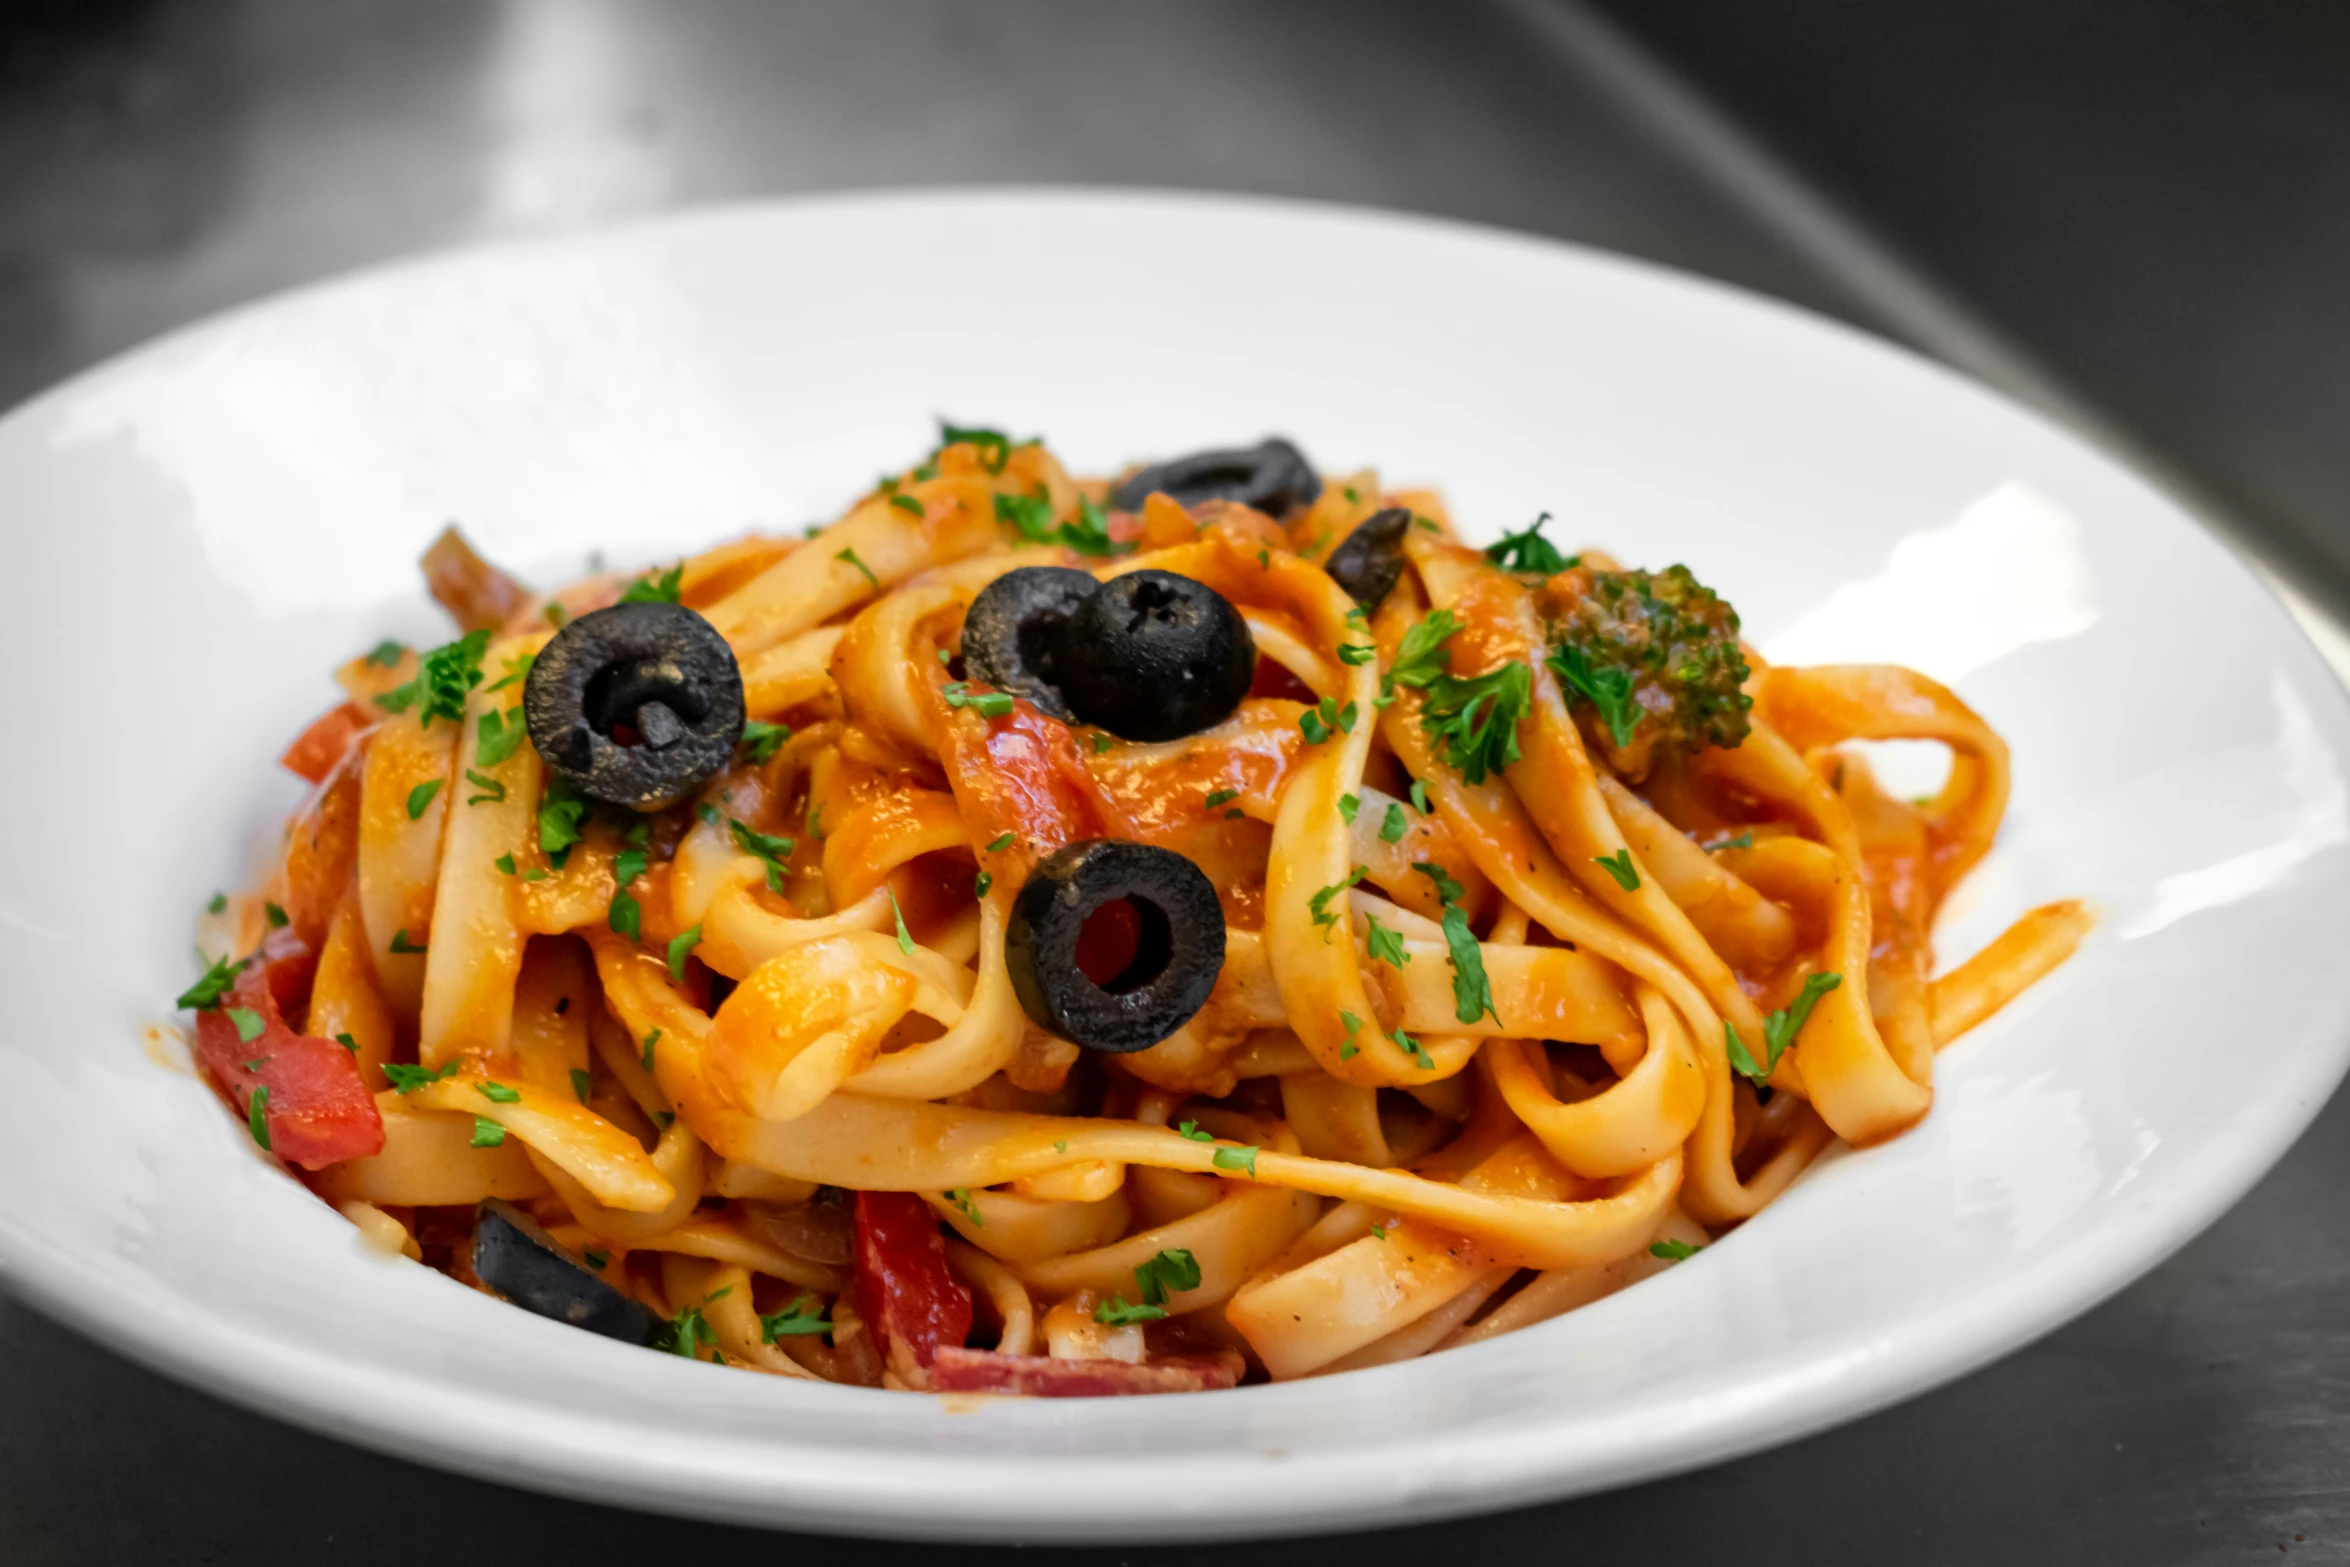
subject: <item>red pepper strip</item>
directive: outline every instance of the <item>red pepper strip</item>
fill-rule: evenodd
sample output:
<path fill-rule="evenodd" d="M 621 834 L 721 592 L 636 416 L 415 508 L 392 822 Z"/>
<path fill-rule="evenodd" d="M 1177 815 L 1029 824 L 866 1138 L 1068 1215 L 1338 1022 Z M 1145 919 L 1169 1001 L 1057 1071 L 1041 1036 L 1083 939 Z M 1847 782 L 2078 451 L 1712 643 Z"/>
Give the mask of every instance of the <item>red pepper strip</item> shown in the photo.
<path fill-rule="evenodd" d="M 908 1356 L 915 1365 L 927 1368 L 942 1349 L 962 1345 L 973 1320 L 973 1301 L 969 1290 L 950 1273 L 936 1216 L 925 1202 L 913 1194 L 869 1191 L 856 1194 L 854 1230 L 857 1308 L 895 1368 Z"/>
<path fill-rule="evenodd" d="M 1205 1391 L 1235 1386 L 1245 1366 L 1241 1355 L 1228 1350 L 1209 1355 L 1177 1357 L 1143 1365 L 1107 1360 L 1012 1355 L 950 1346 L 939 1351 L 931 1369 L 932 1390 L 942 1392 L 983 1392 L 1042 1397 L 1091 1397 Z"/>
<path fill-rule="evenodd" d="M 280 758 L 280 765 L 314 785 L 324 781 L 356 741 L 377 719 L 357 703 L 346 702 L 321 716 L 290 745 Z"/>
<path fill-rule="evenodd" d="M 380 1152 L 384 1144 L 383 1122 L 351 1052 L 330 1041 L 297 1034 L 284 1022 L 283 1008 L 298 1002 L 316 962 L 311 954 L 289 931 L 280 930 L 249 960 L 223 1004 L 196 1014 L 196 1046 L 206 1066 L 238 1112 L 251 1116 L 251 1097 L 257 1089 L 267 1089 L 263 1118 L 271 1152 L 309 1170 Z M 263 1026 L 250 1041 L 241 1036 L 231 1009 L 257 1014 Z"/>

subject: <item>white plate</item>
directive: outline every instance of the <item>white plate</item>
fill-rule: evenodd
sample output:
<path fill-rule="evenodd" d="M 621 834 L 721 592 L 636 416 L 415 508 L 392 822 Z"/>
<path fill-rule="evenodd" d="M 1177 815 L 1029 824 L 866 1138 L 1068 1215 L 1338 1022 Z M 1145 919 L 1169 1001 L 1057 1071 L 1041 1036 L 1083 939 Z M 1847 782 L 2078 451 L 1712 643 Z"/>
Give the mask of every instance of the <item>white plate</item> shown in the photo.
<path fill-rule="evenodd" d="M 2350 1036 L 2345 699 L 2300 635 L 2241 565 L 2142 480 L 1976 385 L 1848 331 L 1728 290 L 1552 243 L 1391 216 L 1221 198 L 995 193 L 857 199 L 714 213 L 586 239 L 472 253 L 332 284 L 191 330 L 87 375 L 0 422 L 0 657 L 11 676 L 0 899 L 7 1130 L 0 1137 L 0 1259 L 12 1289 L 132 1356 L 256 1408 L 419 1461 L 598 1500 L 828 1530 L 966 1538 L 1173 1538 L 1377 1526 L 1622 1484 L 1779 1442 L 1919 1392 L 2047 1330 L 2128 1282 L 2213 1219 L 2276 1159 L 2342 1075 Z M 1333 472 L 1359 463 L 1443 487 L 1474 532 L 1554 511 L 1558 534 L 1656 565 L 1685 558 L 1736 601 L 1765 650 L 1816 658 L 1911 658 L 1949 679 L 2013 741 L 2017 787 L 2005 837 L 1943 928 L 1944 955 L 1961 955 L 2031 902 L 2086 893 L 2106 919 L 2073 964 L 1942 1058 L 1931 1118 L 1888 1147 L 1828 1158 L 1774 1207 L 1697 1260 L 1568 1318 L 1490 1345 L 1378 1371 L 1193 1398 L 996 1404 L 956 1413 L 928 1399 L 780 1382 L 611 1345 L 367 1254 L 342 1221 L 265 1162 L 200 1085 L 151 1061 L 141 1037 L 189 978 L 196 907 L 264 851 L 296 790 L 269 759 L 330 696 L 328 666 L 385 634 L 439 640 L 412 561 L 450 517 L 497 559 L 554 578 L 592 549 L 646 563 L 745 528 L 823 517 L 930 440 L 932 413 L 1044 433 L 1081 469 L 1283 430 Z"/>

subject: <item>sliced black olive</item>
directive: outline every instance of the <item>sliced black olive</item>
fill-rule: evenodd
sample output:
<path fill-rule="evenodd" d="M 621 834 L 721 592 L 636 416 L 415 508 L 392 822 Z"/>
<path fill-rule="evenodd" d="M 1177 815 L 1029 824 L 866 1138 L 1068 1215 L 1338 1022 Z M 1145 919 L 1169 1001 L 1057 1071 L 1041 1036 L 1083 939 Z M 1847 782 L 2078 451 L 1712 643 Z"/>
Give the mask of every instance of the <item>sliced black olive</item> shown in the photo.
<path fill-rule="evenodd" d="M 1357 603 L 1367 609 L 1376 608 L 1393 589 L 1405 564 L 1401 544 L 1412 522 L 1410 510 L 1390 507 L 1363 520 L 1332 552 L 1324 569 Z"/>
<path fill-rule="evenodd" d="M 995 578 L 975 598 L 964 620 L 960 645 L 966 674 L 1030 701 L 1041 710 L 1066 722 L 1074 718 L 1059 688 L 1058 662 L 1062 635 L 1071 616 L 1100 589 L 1100 582 L 1086 571 L 1062 567 L 1024 567 Z"/>
<path fill-rule="evenodd" d="M 1194 579 L 1155 569 L 1140 569 L 1109 579 L 1065 621 L 1056 658 L 1060 688 L 1075 717 L 1127 739 L 1154 742 L 1195 734 L 1228 718 L 1251 688 L 1257 654 L 1246 621 L 1222 594 Z"/>
<path fill-rule="evenodd" d="M 683 798 L 726 766 L 745 726 L 744 694 L 739 668 L 725 639 L 695 611 L 665 602 L 633 602 L 594 611 L 565 624 L 536 657 L 525 685 L 524 708 L 531 740 L 553 774 L 587 798 L 640 811 L 658 810 Z"/>
<path fill-rule="evenodd" d="M 1039 1026 L 1088 1049 L 1113 1053 L 1138 1052 L 1166 1038 L 1196 1014 L 1214 989 L 1224 957 L 1226 928 L 1214 887 L 1195 864 L 1170 850 L 1128 841 L 1102 839 L 1068 844 L 1039 864 L 1015 900 L 1006 937 L 1007 969 L 1022 1007 Z M 1116 970 L 1096 979 L 1082 958 L 1101 966 L 1104 952 Z"/>
<path fill-rule="evenodd" d="M 1217 499 L 1242 503 L 1279 519 L 1291 510 L 1311 505 L 1321 495 L 1321 481 L 1304 455 L 1289 441 L 1274 436 L 1252 448 L 1198 453 L 1152 465 L 1127 478 L 1112 495 L 1112 508 L 1138 512 L 1149 494 L 1163 492 L 1186 507 Z"/>
<path fill-rule="evenodd" d="M 611 1338 L 639 1344 L 650 1344 L 660 1324 L 655 1315 L 639 1302 L 597 1276 L 557 1245 L 535 1221 L 506 1201 L 492 1199 L 479 1206 L 470 1250 L 474 1275 L 504 1298 L 530 1312 Z"/>

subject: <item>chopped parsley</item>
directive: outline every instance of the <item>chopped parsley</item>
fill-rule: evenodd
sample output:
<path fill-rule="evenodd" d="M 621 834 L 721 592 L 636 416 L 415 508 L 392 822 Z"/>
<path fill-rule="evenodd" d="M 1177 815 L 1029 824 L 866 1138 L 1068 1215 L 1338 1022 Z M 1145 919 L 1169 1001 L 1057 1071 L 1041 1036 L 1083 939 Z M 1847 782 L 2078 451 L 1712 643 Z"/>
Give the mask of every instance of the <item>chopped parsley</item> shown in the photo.
<path fill-rule="evenodd" d="M 411 821 L 419 820 L 443 785 L 444 780 L 432 779 L 418 785 L 409 792 L 405 801 L 406 814 Z"/>
<path fill-rule="evenodd" d="M 1414 1063 L 1421 1070 L 1434 1070 L 1435 1064 L 1423 1046 L 1399 1027 L 1391 1036 L 1393 1041 Z"/>
<path fill-rule="evenodd" d="M 520 707 L 501 713 L 495 709 L 482 712 L 477 721 L 476 761 L 483 769 L 500 766 L 517 751 L 527 736 L 527 724 Z"/>
<path fill-rule="evenodd" d="M 652 1347 L 690 1359 L 698 1359 L 701 1349 L 708 1348 L 716 1353 L 716 1336 L 704 1317 L 700 1305 L 687 1308 L 664 1324 L 656 1335 Z"/>
<path fill-rule="evenodd" d="M 889 496 L 888 503 L 891 507 L 907 512 L 917 518 L 926 518 L 926 511 L 921 500 L 908 494 L 898 493 Z"/>
<path fill-rule="evenodd" d="M 1240 791 L 1229 788 L 1224 788 L 1212 792 L 1206 796 L 1204 803 L 1205 810 L 1213 811 L 1239 797 Z"/>
<path fill-rule="evenodd" d="M 500 679 L 484 688 L 485 692 L 494 692 L 525 683 L 535 662 L 536 653 L 526 652 L 503 661 L 504 673 Z"/>
<path fill-rule="evenodd" d="M 771 759 L 793 733 L 788 725 L 749 719 L 743 727 L 741 743 L 748 761 L 755 765 L 763 764 Z"/>
<path fill-rule="evenodd" d="M 902 953 L 910 957 L 916 949 L 894 893 L 894 888 L 888 888 L 885 882 L 885 888 L 893 915 L 897 943 Z"/>
<path fill-rule="evenodd" d="M 1256 1177 L 1257 1146 L 1244 1146 L 1237 1147 L 1218 1147 L 1213 1154 L 1212 1163 L 1219 1169 L 1245 1171 L 1253 1181 Z"/>
<path fill-rule="evenodd" d="M 380 642 L 364 656 L 364 661 L 367 665 L 388 669 L 395 667 L 406 650 L 404 644 L 392 639 L 387 639 Z"/>
<path fill-rule="evenodd" d="M 483 803 L 502 803 L 506 798 L 506 788 L 503 782 L 489 777 L 469 767 L 464 774 L 465 778 L 482 792 L 467 797 L 468 806 Z"/>
<path fill-rule="evenodd" d="M 1605 869 L 1622 890 L 1629 892 L 1637 891 L 1641 885 L 1641 878 L 1627 846 L 1618 850 L 1614 855 L 1592 857 L 1592 862 Z"/>
<path fill-rule="evenodd" d="M 940 448 L 957 444 L 969 444 L 978 448 L 982 466 L 992 475 L 1000 475 L 1006 465 L 1013 442 L 1002 432 L 984 427 L 958 427 L 940 420 Z"/>
<path fill-rule="evenodd" d="M 255 1085 L 248 1099 L 247 1112 L 247 1124 L 253 1140 L 263 1151 L 271 1151 L 272 1145 L 267 1119 L 267 1108 L 271 1090 L 265 1085 Z"/>
<path fill-rule="evenodd" d="M 1134 1270 L 1142 1303 L 1149 1305 L 1164 1305 L 1172 1293 L 1200 1288 L 1202 1275 L 1194 1255 L 1186 1249 L 1161 1250 L 1147 1262 Z"/>
<path fill-rule="evenodd" d="M 1374 914 L 1366 913 L 1366 940 L 1368 955 L 1374 963 L 1382 961 L 1399 970 L 1411 960 L 1404 947 L 1400 930 L 1385 926 Z"/>
<path fill-rule="evenodd" d="M 1341 663 L 1350 667 L 1358 667 L 1371 662 L 1376 656 L 1376 649 L 1369 644 L 1342 643 L 1335 650 Z"/>
<path fill-rule="evenodd" d="M 1097 732 L 1092 738 L 1092 748 L 1095 755 L 1106 754 L 1112 747 L 1112 737 L 1106 733 Z"/>
<path fill-rule="evenodd" d="M 673 982 L 681 984 L 685 981 L 684 968 L 687 958 L 702 940 L 702 926 L 698 923 L 675 936 L 667 945 L 666 952 L 667 965 Z"/>
<path fill-rule="evenodd" d="M 880 588 L 880 584 L 876 575 L 858 556 L 853 548 L 844 547 L 832 558 L 851 566 L 865 577 L 868 582 L 877 592 Z"/>
<path fill-rule="evenodd" d="M 1012 845 L 1016 837 L 1015 832 L 1007 830 L 985 845 L 986 852 L 998 852 Z"/>
<path fill-rule="evenodd" d="M 795 839 L 760 833 L 732 816 L 726 818 L 734 842 L 746 853 L 760 860 L 764 864 L 768 889 L 779 894 L 783 891 L 783 876 L 786 864 L 796 848 Z"/>
<path fill-rule="evenodd" d="M 1356 794 L 1348 793 L 1341 797 L 1338 806 L 1339 814 L 1345 823 L 1352 825 L 1358 815 L 1362 801 Z"/>
<path fill-rule="evenodd" d="M 390 1086 L 404 1096 L 425 1085 L 451 1077 L 462 1063 L 459 1058 L 453 1057 L 436 1070 L 412 1064 L 386 1063 L 381 1068 Z"/>
<path fill-rule="evenodd" d="M 1450 610 L 1438 609 L 1406 630 L 1399 644 L 1397 656 L 1386 678 L 1388 687 L 1399 685 L 1420 689 L 1446 673 L 1450 654 L 1442 645 L 1460 626 L 1461 622 Z"/>
<path fill-rule="evenodd" d="M 763 1341 L 772 1345 L 779 1337 L 820 1335 L 830 1332 L 832 1325 L 825 1316 L 822 1306 L 811 1296 L 801 1296 L 782 1312 L 759 1316 Z"/>
<path fill-rule="evenodd" d="M 1381 841 L 1390 844 L 1398 843 L 1408 830 L 1409 824 L 1401 805 L 1397 803 L 1390 803 L 1382 819 L 1379 834 Z"/>
<path fill-rule="evenodd" d="M 641 1044 L 641 1061 L 644 1070 L 649 1074 L 654 1071 L 657 1045 L 662 1036 L 663 1031 L 656 1027 L 647 1034 Z"/>
<path fill-rule="evenodd" d="M 1414 807 L 1424 816 L 1431 813 L 1431 807 L 1424 782 L 1415 778 L 1409 791 L 1409 796 Z"/>
<path fill-rule="evenodd" d="M 1341 708 L 1330 697 L 1323 697 L 1314 708 L 1300 715 L 1300 727 L 1308 744 L 1319 744 L 1329 739 L 1335 731 L 1351 734 L 1359 715 L 1357 704 L 1351 701 Z"/>
<path fill-rule="evenodd" d="M 410 682 L 373 698 L 377 705 L 394 714 L 418 709 L 421 727 L 429 728 L 434 717 L 444 717 L 455 723 L 462 720 L 467 695 L 482 679 L 481 661 L 488 647 L 490 633 L 480 629 L 422 655 L 417 675 Z"/>
<path fill-rule="evenodd" d="M 1767 1091 L 1768 1081 L 1785 1050 L 1795 1041 L 1819 999 L 1838 988 L 1842 984 L 1841 974 L 1831 972 L 1808 975 L 1796 999 L 1788 1008 L 1770 1013 L 1765 1018 L 1764 1061 L 1757 1063 L 1739 1038 L 1733 1025 L 1725 1020 L 1725 1044 L 1731 1067 L 1761 1090 Z"/>
<path fill-rule="evenodd" d="M 583 1259 L 591 1269 L 602 1271 L 609 1265 L 610 1253 L 599 1249 L 588 1249 L 582 1253 Z"/>
<path fill-rule="evenodd" d="M 1308 900 L 1313 925 L 1322 929 L 1326 941 L 1340 918 L 1342 911 L 1333 911 L 1329 906 L 1334 898 L 1361 882 L 1367 872 L 1365 867 L 1357 866 L 1344 881 L 1323 887 Z"/>
<path fill-rule="evenodd" d="M 474 1085 L 477 1092 L 486 1099 L 494 1103 L 506 1104 L 519 1102 L 522 1096 L 519 1090 L 504 1084 L 484 1079 Z"/>
<path fill-rule="evenodd" d="M 968 682 L 949 682 L 941 688 L 942 697 L 950 709 L 961 709 L 967 707 L 984 718 L 993 719 L 1009 715 L 1013 710 L 1015 698 L 1007 693 L 998 692 L 975 694 L 969 692 Z"/>
<path fill-rule="evenodd" d="M 213 915 L 219 915 L 225 913 L 228 906 L 228 899 L 225 892 L 217 892 L 205 906 L 207 912 Z"/>
<path fill-rule="evenodd" d="M 235 1027 L 240 1043 L 250 1043 L 264 1032 L 266 1025 L 261 1015 L 255 1010 L 232 1006 L 224 1009 L 224 1014 Z"/>
<path fill-rule="evenodd" d="M 1633 672 L 1621 667 L 1595 668 L 1582 648 L 1569 643 L 1557 647 L 1546 661 L 1547 667 L 1573 692 L 1590 702 L 1608 728 L 1615 745 L 1619 750 L 1629 745 L 1644 711 L 1635 697 Z"/>
<path fill-rule="evenodd" d="M 623 593 L 618 603 L 635 603 L 646 602 L 676 604 L 681 600 L 682 563 L 666 571 L 657 575 L 650 573 L 635 580 Z"/>
<path fill-rule="evenodd" d="M 1753 832 L 1749 829 L 1732 838 L 1710 846 L 1708 852 L 1717 852 L 1725 850 L 1736 850 L 1751 849 L 1754 845 Z"/>
<path fill-rule="evenodd" d="M 422 955 L 429 949 L 426 944 L 412 940 L 404 928 L 396 930 L 388 945 L 388 949 L 391 953 L 401 955 Z"/>
<path fill-rule="evenodd" d="M 1442 927 L 1454 971 L 1455 1019 L 1468 1025 L 1489 1014 L 1500 1024 L 1483 961 L 1481 947 L 1470 929 L 1466 915 L 1460 904 L 1465 889 L 1439 866 L 1430 862 L 1416 862 L 1414 869 L 1432 880 L 1443 908 Z M 1422 1066 L 1430 1066 L 1415 1046 L 1410 1046 Z M 1398 1043 L 1403 1043 L 1406 1037 L 1397 1033 Z"/>
<path fill-rule="evenodd" d="M 1703 1250 L 1705 1246 L 1672 1239 L 1661 1239 L 1648 1246 L 1649 1254 L 1662 1260 L 1674 1262 L 1685 1260 Z"/>
<path fill-rule="evenodd" d="M 1096 1323 L 1107 1327 L 1121 1327 L 1164 1319 L 1168 1314 L 1162 1306 L 1146 1304 L 1130 1304 L 1120 1295 L 1112 1295 L 1097 1302 L 1092 1316 Z"/>
<path fill-rule="evenodd" d="M 1337 1057 L 1342 1061 L 1353 1059 L 1359 1052 L 1357 1037 L 1362 1026 L 1362 1019 L 1350 1011 L 1342 1010 L 1339 1017 L 1345 1036 Z"/>
<path fill-rule="evenodd" d="M 975 1227 L 985 1227 L 984 1217 L 976 1206 L 968 1189 L 959 1187 L 944 1193 L 946 1200 L 960 1212 L 966 1221 Z"/>
<path fill-rule="evenodd" d="M 992 874 L 982 870 L 975 879 L 974 888 L 974 899 L 983 899 L 987 896 L 993 881 Z"/>
<path fill-rule="evenodd" d="M 560 869 L 570 849 L 583 840 L 582 826 L 591 804 L 559 779 L 550 779 L 538 810 L 538 831 L 540 848 L 556 869 Z"/>
<path fill-rule="evenodd" d="M 550 600 L 543 607 L 542 612 L 543 616 L 551 626 L 560 629 L 568 623 L 572 616 L 561 602 Z"/>
<path fill-rule="evenodd" d="M 355 1055 L 360 1048 L 358 1043 L 351 1033 L 344 1031 L 333 1035 L 334 1042 Z"/>
<path fill-rule="evenodd" d="M 634 846 L 622 849 L 615 857 L 613 864 L 616 889 L 609 906 L 607 920 L 609 928 L 633 941 L 640 939 L 641 923 L 641 904 L 625 889 L 646 871 L 649 861 L 644 849 Z"/>
<path fill-rule="evenodd" d="M 1542 512 L 1528 528 L 1504 536 L 1484 551 L 1486 558 L 1504 571 L 1530 573 L 1549 576 L 1570 568 L 1579 558 L 1563 557 L 1555 546 L 1541 536 L 1541 530 L 1551 519 L 1549 512 Z"/>
<path fill-rule="evenodd" d="M 587 1103 L 593 1086 L 593 1074 L 587 1069 L 573 1068 L 567 1073 L 577 1101 L 583 1104 Z"/>
<path fill-rule="evenodd" d="M 1520 758 L 1516 727 L 1531 709 L 1531 669 L 1514 660 L 1482 675 L 1465 679 L 1446 674 L 1429 679 L 1420 721 L 1430 738 L 1442 742 L 1444 760 L 1461 772 L 1465 781 L 1473 785 Z"/>
<path fill-rule="evenodd" d="M 1175 1129 L 1179 1135 L 1189 1140 L 1200 1142 L 1214 1142 L 1213 1136 L 1199 1127 L 1196 1121 L 1184 1120 Z"/>
<path fill-rule="evenodd" d="M 1450 877 L 1443 866 L 1431 862 L 1424 861 L 1413 864 L 1413 870 L 1430 880 L 1441 904 L 1449 905 L 1458 902 L 1464 895 L 1465 890 L 1462 884 Z"/>
<path fill-rule="evenodd" d="M 287 912 L 281 905 L 273 901 L 265 901 L 264 908 L 266 924 L 272 929 L 286 928 L 290 922 Z"/>

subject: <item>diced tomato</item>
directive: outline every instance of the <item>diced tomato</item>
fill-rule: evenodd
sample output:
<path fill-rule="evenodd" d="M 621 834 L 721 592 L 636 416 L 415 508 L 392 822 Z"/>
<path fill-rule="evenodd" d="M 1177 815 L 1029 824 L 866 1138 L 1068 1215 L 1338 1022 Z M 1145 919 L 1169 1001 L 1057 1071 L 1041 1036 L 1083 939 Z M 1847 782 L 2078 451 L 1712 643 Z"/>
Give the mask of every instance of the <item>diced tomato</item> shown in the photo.
<path fill-rule="evenodd" d="M 907 1362 L 927 1369 L 942 1349 L 962 1345 L 974 1318 L 971 1292 L 950 1273 L 936 1215 L 922 1199 L 909 1193 L 858 1192 L 855 1205 L 854 1254 L 857 1311 L 881 1344 L 893 1369 Z"/>
<path fill-rule="evenodd" d="M 375 723 L 375 716 L 355 702 L 346 702 L 318 718 L 284 751 L 279 764 L 314 785 L 323 782 L 357 741 Z"/>
<path fill-rule="evenodd" d="M 379 1152 L 384 1144 L 383 1122 L 351 1052 L 333 1042 L 295 1033 L 284 1020 L 285 1009 L 299 1005 L 315 968 L 315 957 L 289 930 L 280 930 L 249 960 L 223 1004 L 196 1014 L 196 1047 L 207 1069 L 237 1111 L 250 1116 L 250 1100 L 256 1089 L 268 1090 L 263 1116 L 271 1150 L 290 1163 L 312 1169 Z M 258 1015 L 262 1028 L 250 1041 L 241 1036 L 231 1010 Z"/>
<path fill-rule="evenodd" d="M 1141 1365 L 1118 1361 L 1014 1355 L 957 1347 L 940 1348 L 931 1368 L 931 1388 L 941 1392 L 985 1392 L 1038 1397 L 1093 1397 L 1205 1391 L 1235 1386 L 1245 1366 L 1241 1355 L 1228 1350 L 1209 1355 L 1177 1357 Z"/>
<path fill-rule="evenodd" d="M 978 723 L 948 724 L 942 756 L 957 803 L 979 842 L 989 841 L 1003 831 L 1014 831 L 1021 840 L 1014 857 L 1043 856 L 1066 844 L 1101 835 L 1104 820 L 1099 785 L 1078 754 L 1069 728 L 1021 701 L 1007 717 Z"/>

